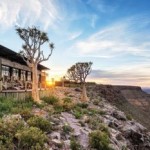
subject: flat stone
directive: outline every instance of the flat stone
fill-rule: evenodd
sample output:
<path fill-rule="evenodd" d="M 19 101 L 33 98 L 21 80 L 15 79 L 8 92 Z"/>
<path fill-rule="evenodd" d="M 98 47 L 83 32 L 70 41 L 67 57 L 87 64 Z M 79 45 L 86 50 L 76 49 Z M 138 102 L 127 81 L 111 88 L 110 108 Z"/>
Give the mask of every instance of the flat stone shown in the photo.
<path fill-rule="evenodd" d="M 52 132 L 50 135 L 52 139 L 56 139 L 60 140 L 61 138 L 60 133 L 58 132 Z"/>
<path fill-rule="evenodd" d="M 57 145 L 63 144 L 62 143 L 60 140 L 56 139 L 52 139 L 52 142 Z"/>

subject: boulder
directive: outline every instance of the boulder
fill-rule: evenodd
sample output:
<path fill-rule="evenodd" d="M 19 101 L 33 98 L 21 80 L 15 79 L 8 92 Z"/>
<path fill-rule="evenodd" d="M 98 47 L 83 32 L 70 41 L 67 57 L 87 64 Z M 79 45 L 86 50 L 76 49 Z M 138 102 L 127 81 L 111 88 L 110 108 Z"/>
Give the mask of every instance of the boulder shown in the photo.
<path fill-rule="evenodd" d="M 81 92 L 81 90 L 82 89 L 78 88 L 73 89 L 77 92 Z"/>
<path fill-rule="evenodd" d="M 124 113 L 120 111 L 116 111 L 116 110 L 112 112 L 112 116 L 119 120 L 126 121 L 127 119 Z"/>

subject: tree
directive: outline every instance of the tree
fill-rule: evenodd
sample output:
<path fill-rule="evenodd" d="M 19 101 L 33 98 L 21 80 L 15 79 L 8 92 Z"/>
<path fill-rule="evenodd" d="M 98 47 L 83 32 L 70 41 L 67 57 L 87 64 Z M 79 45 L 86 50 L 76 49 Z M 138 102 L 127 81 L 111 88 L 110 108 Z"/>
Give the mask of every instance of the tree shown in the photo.
<path fill-rule="evenodd" d="M 39 103 L 40 101 L 39 93 L 38 88 L 38 73 L 37 69 L 38 65 L 39 64 L 44 61 L 47 61 L 50 57 L 52 54 L 54 48 L 54 44 L 49 42 L 49 39 L 47 33 L 40 31 L 38 28 L 34 27 L 23 28 L 17 27 L 16 29 L 17 33 L 24 42 L 22 46 L 22 50 L 20 51 L 20 55 L 21 55 L 23 59 L 30 68 L 31 68 L 32 72 L 32 96 L 34 100 L 35 101 Z M 48 45 L 49 43 L 50 52 L 48 56 L 46 58 L 44 55 L 44 51 L 43 53 L 42 46 L 47 43 Z"/>
<path fill-rule="evenodd" d="M 67 77 L 70 78 L 68 79 L 77 83 L 81 83 L 82 87 L 82 91 L 81 100 L 84 101 L 88 101 L 88 96 L 87 98 L 85 83 L 86 83 L 85 81 L 88 75 L 90 74 L 91 70 L 92 62 L 79 62 L 69 68 L 67 71 Z"/>

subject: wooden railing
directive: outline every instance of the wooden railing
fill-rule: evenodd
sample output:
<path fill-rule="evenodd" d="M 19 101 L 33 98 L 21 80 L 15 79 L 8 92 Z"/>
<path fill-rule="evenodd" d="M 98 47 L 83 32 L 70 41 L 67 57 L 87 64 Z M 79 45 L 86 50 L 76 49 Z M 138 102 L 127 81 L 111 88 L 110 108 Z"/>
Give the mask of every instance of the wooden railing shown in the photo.
<path fill-rule="evenodd" d="M 28 91 L 22 90 L 5 90 L 1 92 L 0 93 L 0 97 L 4 97 L 8 98 L 17 99 L 23 100 L 27 97 L 30 97 L 31 95 L 31 90 L 26 90 Z M 41 90 L 39 90 L 40 98 L 47 96 L 53 95 L 52 94 L 52 90 L 48 89 L 47 90 L 43 89 Z"/>

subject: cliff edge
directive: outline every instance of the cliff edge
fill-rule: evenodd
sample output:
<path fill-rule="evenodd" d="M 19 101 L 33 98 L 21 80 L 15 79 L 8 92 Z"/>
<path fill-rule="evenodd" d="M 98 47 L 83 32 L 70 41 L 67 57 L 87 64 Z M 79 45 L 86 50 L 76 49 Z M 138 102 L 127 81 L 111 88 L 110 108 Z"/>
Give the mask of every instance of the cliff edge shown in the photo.
<path fill-rule="evenodd" d="M 142 87 L 134 86 L 126 86 L 108 85 L 96 85 L 94 86 L 88 87 L 88 90 L 92 89 L 93 92 L 94 90 L 93 94 L 90 94 L 92 97 L 99 96 L 104 98 L 112 104 L 119 108 L 119 109 L 123 111 L 127 114 L 131 116 L 136 120 L 142 124 L 150 130 L 150 95 L 144 92 L 141 88 Z"/>

